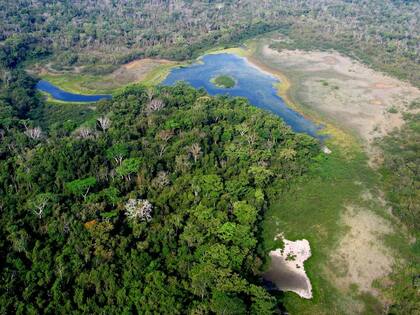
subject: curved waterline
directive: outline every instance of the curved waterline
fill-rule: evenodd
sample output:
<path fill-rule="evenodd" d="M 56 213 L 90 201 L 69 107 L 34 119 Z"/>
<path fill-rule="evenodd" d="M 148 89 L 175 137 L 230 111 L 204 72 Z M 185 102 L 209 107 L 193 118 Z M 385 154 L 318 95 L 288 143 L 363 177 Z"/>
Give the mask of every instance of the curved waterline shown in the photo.
<path fill-rule="evenodd" d="M 44 92 L 49 94 L 52 98 L 59 101 L 70 102 L 94 102 L 98 101 L 102 99 L 109 99 L 113 96 L 109 95 L 87 95 L 70 93 L 62 90 L 49 82 L 44 80 L 40 80 L 36 85 L 37 89 Z"/>
<path fill-rule="evenodd" d="M 294 131 L 306 133 L 320 139 L 324 137 L 318 134 L 322 127 L 307 119 L 302 115 L 288 107 L 283 100 L 278 94 L 275 86 L 279 83 L 279 80 L 274 76 L 257 68 L 257 67 L 249 63 L 246 59 L 233 54 L 225 53 L 213 54 L 203 56 L 199 62 L 186 67 L 178 68 L 173 69 L 162 84 L 165 85 L 173 85 L 179 81 L 184 81 L 196 88 L 203 88 L 211 95 L 223 94 L 233 96 L 245 97 L 249 100 L 251 104 L 258 107 L 269 111 L 281 117 Z M 234 87 L 227 89 L 218 87 L 211 83 L 211 79 L 220 75 L 227 75 L 235 78 L 236 84 Z"/>

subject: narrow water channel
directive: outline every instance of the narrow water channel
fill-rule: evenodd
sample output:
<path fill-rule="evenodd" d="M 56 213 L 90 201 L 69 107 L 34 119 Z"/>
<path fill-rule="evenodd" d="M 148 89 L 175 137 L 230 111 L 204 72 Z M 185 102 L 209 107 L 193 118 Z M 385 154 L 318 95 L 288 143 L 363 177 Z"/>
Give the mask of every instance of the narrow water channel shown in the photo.
<path fill-rule="evenodd" d="M 48 93 L 53 99 L 66 102 L 94 102 L 98 101 L 102 99 L 110 99 L 112 95 L 86 95 L 70 93 L 62 90 L 56 86 L 49 82 L 44 80 L 40 80 L 37 84 L 37 89 L 44 92 Z"/>

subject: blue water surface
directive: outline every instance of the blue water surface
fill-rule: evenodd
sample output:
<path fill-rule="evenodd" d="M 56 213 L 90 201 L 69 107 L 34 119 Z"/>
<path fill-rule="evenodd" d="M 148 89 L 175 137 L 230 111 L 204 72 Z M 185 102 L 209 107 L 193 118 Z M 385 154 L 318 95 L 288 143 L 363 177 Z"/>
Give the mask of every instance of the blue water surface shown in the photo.
<path fill-rule="evenodd" d="M 110 99 L 112 95 L 89 95 L 75 94 L 63 91 L 49 82 L 44 80 L 40 80 L 36 85 L 37 89 L 50 94 L 52 98 L 62 101 L 69 102 L 95 102 L 102 99 Z"/>
<path fill-rule="evenodd" d="M 231 54 L 222 53 L 224 54 L 213 54 L 202 57 L 199 62 L 190 66 L 177 68 L 173 69 L 168 76 L 162 83 L 164 85 L 173 85 L 178 81 L 184 81 L 196 88 L 204 88 L 210 95 L 223 94 L 234 96 L 246 97 L 251 104 L 263 109 L 270 111 L 279 116 L 296 132 L 302 132 L 318 138 L 323 138 L 316 133 L 322 128 L 304 117 L 302 115 L 287 107 L 282 98 L 278 96 L 275 84 L 280 82 L 275 77 L 260 70 L 252 65 L 244 58 Z M 211 79 L 220 75 L 227 75 L 233 77 L 237 84 L 232 88 L 220 88 L 211 83 Z"/>

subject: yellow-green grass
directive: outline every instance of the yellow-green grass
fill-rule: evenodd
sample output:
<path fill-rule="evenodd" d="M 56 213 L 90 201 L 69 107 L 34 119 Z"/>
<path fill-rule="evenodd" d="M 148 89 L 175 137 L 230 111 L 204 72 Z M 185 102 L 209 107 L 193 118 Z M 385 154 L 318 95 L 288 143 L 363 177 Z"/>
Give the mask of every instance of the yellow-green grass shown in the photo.
<path fill-rule="evenodd" d="M 89 102 L 71 102 L 59 100 L 52 97 L 51 94 L 48 93 L 43 91 L 38 91 L 45 99 L 48 102 L 46 103 L 56 104 L 69 105 L 67 104 L 81 105 L 85 105 L 95 103 L 95 101 Z"/>
<path fill-rule="evenodd" d="M 323 272 L 324 268 L 328 261 L 329 254 L 335 247 L 340 237 L 347 231 L 340 222 L 340 216 L 347 203 L 359 204 L 363 202 L 360 195 L 363 191 L 376 185 L 378 179 L 374 172 L 367 166 L 367 159 L 361 150 L 354 150 L 352 159 L 338 146 L 330 145 L 333 153 L 329 155 L 321 155 L 313 161 L 311 169 L 308 174 L 297 182 L 292 183 L 290 190 L 284 192 L 278 200 L 274 202 L 266 213 L 264 221 L 264 236 L 265 246 L 267 250 L 275 249 L 278 245 L 274 239 L 279 233 L 283 233 L 286 238 L 291 240 L 306 239 L 311 243 L 312 256 L 304 265 L 313 287 L 313 300 L 300 299 L 295 293 L 286 292 L 284 298 L 284 304 L 291 314 L 347 314 L 346 309 L 351 300 L 340 292 L 328 281 Z"/>
<path fill-rule="evenodd" d="M 119 82 L 110 75 L 106 75 L 78 74 L 71 73 L 61 74 L 54 74 L 46 73 L 40 75 L 41 78 L 53 84 L 63 90 L 71 93 L 91 95 L 92 94 L 113 94 L 119 91 L 128 85 L 136 83 L 141 83 L 147 86 L 156 85 L 162 82 L 167 76 L 172 68 L 179 65 L 178 63 L 162 64 L 157 65 L 147 73 L 143 79 L 138 81 L 134 81 L 127 83 L 123 83 Z M 109 87 L 99 87 L 102 85 L 106 85 Z"/>
<path fill-rule="evenodd" d="M 364 306 L 364 314 L 377 314 L 382 311 L 380 302 L 369 293 L 359 292 L 357 288 L 346 292 L 337 289 L 336 284 L 326 275 L 325 270 L 334 268 L 329 261 L 329 255 L 336 249 L 338 242 L 348 230 L 342 224 L 341 217 L 346 205 L 352 204 L 373 212 L 386 220 L 391 226 L 395 227 L 394 232 L 383 237 L 384 242 L 393 255 L 406 261 L 413 261 L 416 256 L 415 247 L 410 245 L 409 235 L 403 225 L 394 218 L 378 200 L 368 202 L 362 198 L 362 192 L 370 191 L 378 196 L 382 186 L 382 177 L 367 165 L 368 158 L 362 147 L 363 143 L 355 133 L 342 127 L 339 123 L 330 119 L 313 109 L 303 105 L 298 96 L 296 83 L 300 81 L 301 77 L 294 77 L 292 72 L 285 74 L 269 65 L 268 60 L 262 60 L 259 51 L 264 43 L 263 41 L 254 41 L 252 53 L 247 56 L 250 61 L 262 69 L 276 75 L 280 82 L 277 86 L 278 93 L 291 108 L 301 113 L 306 117 L 325 126 L 321 132 L 330 136 L 324 143 L 333 151 L 331 155 L 322 155 L 314 161 L 311 170 L 303 179 L 291 184 L 290 190 L 284 193 L 270 207 L 265 216 L 264 223 L 264 240 L 267 251 L 278 247 L 273 237 L 282 232 L 287 239 L 308 239 L 312 249 L 312 256 L 305 264 L 305 268 L 311 280 L 314 296 L 312 300 L 302 299 L 294 293 L 288 292 L 284 294 L 283 302 L 290 314 L 350 314 L 355 302 Z M 403 291 L 402 287 L 410 285 L 407 266 L 396 264 L 389 278 L 395 281 L 393 286 L 385 287 L 379 281 L 375 285 L 392 300 Z"/>
<path fill-rule="evenodd" d="M 178 67 L 183 65 L 178 64 L 174 65 L 168 64 L 164 64 L 156 67 L 148 73 L 145 77 L 140 83 L 145 84 L 143 85 L 150 86 L 157 85 L 164 81 L 174 67 Z"/>
<path fill-rule="evenodd" d="M 228 48 L 220 47 L 216 47 L 208 50 L 202 55 L 217 54 L 227 53 L 230 54 L 234 54 L 241 57 L 248 57 L 252 55 L 255 51 L 257 46 L 257 41 L 255 40 L 246 40 L 243 45 L 239 47 L 232 47 Z"/>
<path fill-rule="evenodd" d="M 219 48 L 221 47 L 217 48 L 211 49 L 207 51 L 202 55 L 222 54 L 224 53 L 229 54 L 233 54 L 237 55 L 241 57 L 245 57 L 248 56 L 249 52 L 248 50 L 242 47 L 224 48 Z"/>
<path fill-rule="evenodd" d="M 54 75 L 50 74 L 44 74 L 40 76 L 42 79 L 47 81 L 51 83 L 61 89 L 67 92 L 78 94 L 84 94 L 88 95 L 93 94 L 112 94 L 118 88 L 102 89 L 96 89 L 92 87 L 93 84 L 100 81 L 103 82 L 104 78 L 99 76 L 86 74 L 72 74 L 67 74 Z"/>

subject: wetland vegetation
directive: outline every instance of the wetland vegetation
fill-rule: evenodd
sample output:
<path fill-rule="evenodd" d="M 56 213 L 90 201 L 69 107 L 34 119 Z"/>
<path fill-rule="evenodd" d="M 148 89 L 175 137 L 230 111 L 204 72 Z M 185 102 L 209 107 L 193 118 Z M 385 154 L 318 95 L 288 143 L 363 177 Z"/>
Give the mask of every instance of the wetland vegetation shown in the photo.
<path fill-rule="evenodd" d="M 48 94 L 51 98 L 57 101 L 68 102 L 81 103 L 96 102 L 102 99 L 107 99 L 111 98 L 111 95 L 89 95 L 75 94 L 64 91 L 55 86 L 49 82 L 44 80 L 41 80 L 37 83 L 36 88 L 41 91 Z"/>
<path fill-rule="evenodd" d="M 280 310 L 292 314 L 415 314 L 419 309 L 419 292 L 415 284 L 419 274 L 419 128 L 418 124 L 419 74 L 419 4 L 415 1 L 356 1 L 332 0 L 308 1 L 67 1 L 25 1 L 0 3 L 0 254 L 1 258 L 0 312 L 17 314 L 98 313 L 272 314 Z M 313 299 L 302 299 L 292 292 L 267 291 L 260 278 L 270 267 L 269 251 L 282 247 L 279 234 L 290 240 L 308 239 L 313 254 L 304 264 L 313 288 Z M 70 93 L 86 95 L 113 94 L 114 98 L 89 104 L 59 103 L 42 97 L 35 89 L 39 77 Z M 211 84 L 213 78 L 222 78 L 223 86 Z"/>
<path fill-rule="evenodd" d="M 271 112 L 279 116 L 290 126 L 297 132 L 306 133 L 315 137 L 321 138 L 323 137 L 319 134 L 321 127 L 309 120 L 296 111 L 288 107 L 281 97 L 277 93 L 275 86 L 279 81 L 276 77 L 254 66 L 245 59 L 234 54 L 228 53 L 222 51 L 218 53 L 208 54 L 199 59 L 199 61 L 183 67 L 174 68 L 162 83 L 164 85 L 173 85 L 180 81 L 184 81 L 196 88 L 204 88 L 210 95 L 216 95 L 220 94 L 247 98 L 253 105 Z M 216 86 L 211 81 L 213 77 L 219 76 L 222 70 L 225 75 L 228 74 L 236 80 L 236 85 L 228 89 Z"/>

